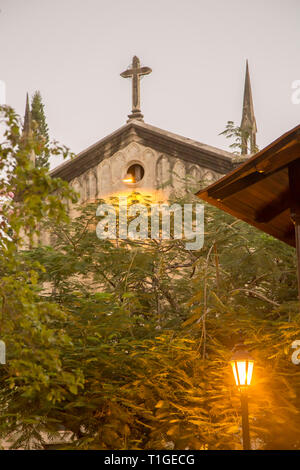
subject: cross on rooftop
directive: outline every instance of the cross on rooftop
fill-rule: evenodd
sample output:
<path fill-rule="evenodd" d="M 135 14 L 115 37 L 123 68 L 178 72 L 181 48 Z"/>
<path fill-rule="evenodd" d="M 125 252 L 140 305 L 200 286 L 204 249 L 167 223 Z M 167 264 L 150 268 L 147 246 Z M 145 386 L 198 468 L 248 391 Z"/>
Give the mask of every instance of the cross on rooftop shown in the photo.
<path fill-rule="evenodd" d="M 132 68 L 126 70 L 122 73 L 120 75 L 125 78 L 132 78 L 132 114 L 128 115 L 129 120 L 134 119 L 143 120 L 143 116 L 141 112 L 140 105 L 140 80 L 141 76 L 149 74 L 152 72 L 152 69 L 148 67 L 140 67 L 140 60 L 134 55 L 132 63 Z"/>

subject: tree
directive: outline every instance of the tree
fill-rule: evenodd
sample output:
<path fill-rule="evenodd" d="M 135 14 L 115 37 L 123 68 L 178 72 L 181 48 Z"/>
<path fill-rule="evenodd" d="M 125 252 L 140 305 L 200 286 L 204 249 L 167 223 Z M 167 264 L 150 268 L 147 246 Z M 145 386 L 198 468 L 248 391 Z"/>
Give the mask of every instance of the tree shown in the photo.
<path fill-rule="evenodd" d="M 41 95 L 40 91 L 36 91 L 32 97 L 31 108 L 31 113 L 33 124 L 33 131 L 37 141 L 42 147 L 41 151 L 36 160 L 36 166 L 39 168 L 45 168 L 49 169 L 49 159 L 50 155 L 49 142 L 49 131 L 44 110 L 44 106 Z"/>
<path fill-rule="evenodd" d="M 220 133 L 219 135 L 225 135 L 225 137 L 229 139 L 233 139 L 233 142 L 228 146 L 233 149 L 234 153 L 238 155 L 242 154 L 243 150 L 243 140 L 245 140 L 249 143 L 250 131 L 252 129 L 246 130 L 248 129 L 243 129 L 239 126 L 235 126 L 234 122 L 232 121 L 228 121 L 225 130 Z M 256 145 L 255 152 L 256 152 L 260 151 Z"/>
<path fill-rule="evenodd" d="M 120 240 L 116 243 L 98 240 L 95 234 L 96 205 L 90 204 L 71 223 L 52 226 L 56 241 L 52 247 L 40 247 L 30 253 L 33 261 L 39 260 L 44 269 L 40 274 L 40 281 L 48 286 L 43 292 L 46 301 L 64 306 L 70 320 L 62 325 L 72 342 L 63 347 L 64 366 L 70 371 L 79 365 L 83 379 L 82 388 L 62 402 L 47 409 L 49 419 L 62 423 L 65 429 L 72 430 L 74 439 L 65 448 L 131 449 L 185 449 L 237 449 L 241 447 L 239 400 L 228 363 L 232 348 L 237 343 L 241 329 L 256 360 L 254 385 L 250 395 L 251 442 L 258 448 L 298 448 L 300 444 L 299 421 L 297 406 L 300 387 L 300 373 L 289 359 L 289 346 L 300 334 L 294 257 L 292 248 L 217 210 L 206 205 L 206 241 L 204 249 L 198 252 L 186 252 L 181 240 L 159 241 Z M 132 202 L 138 199 L 138 195 L 132 195 Z"/>
<path fill-rule="evenodd" d="M 0 369 L 1 436 L 15 438 L 11 447 L 45 445 L 45 436 L 54 436 L 62 429 L 71 432 L 71 441 L 64 444 L 65 449 L 241 449 L 241 438 L 239 400 L 228 361 L 241 330 L 255 360 L 255 370 L 250 395 L 250 420 L 252 444 L 259 449 L 300 448 L 300 423 L 298 407 L 300 390 L 300 370 L 290 360 L 290 344 L 300 337 L 295 258 L 292 248 L 212 207 L 205 205 L 205 244 L 202 250 L 186 251 L 182 240 L 99 240 L 95 233 L 97 203 L 77 207 L 77 216 L 70 221 L 60 200 L 74 198 L 66 183 L 49 177 L 46 170 L 34 168 L 28 158 L 33 144 L 18 150 L 18 123 L 14 114 L 7 111 L 8 143 L 0 148 L 3 160 L 12 155 L 17 163 L 5 188 L 18 196 L 3 209 L 11 239 L 0 252 L 2 314 L 1 337 L 7 344 L 7 364 Z M 36 229 L 43 230 L 42 221 L 53 234 L 51 247 L 33 244 L 30 250 L 16 250 L 23 229 L 34 242 Z M 133 193 L 131 203 L 139 199 L 139 195 Z"/>
<path fill-rule="evenodd" d="M 75 194 L 63 180 L 51 178 L 45 168 L 34 168 L 30 158 L 33 149 L 38 156 L 41 148 L 35 139 L 22 142 L 20 130 L 20 119 L 10 107 L 0 107 L 0 113 L 6 126 L 5 141 L 0 144 L 1 168 L 0 193 L 12 196 L 2 199 L 1 210 L 3 220 L 0 249 L 0 335 L 7 345 L 7 363 L 0 367 L 1 392 L 0 397 L 1 409 L 3 413 L 0 425 L 2 437 L 6 438 L 11 427 L 22 437 L 33 444 L 35 435 L 43 423 L 43 418 L 33 413 L 30 418 L 19 419 L 19 411 L 14 414 L 14 399 L 16 407 L 23 401 L 23 409 L 33 407 L 32 397 L 45 403 L 54 402 L 59 395 L 68 392 L 81 378 L 76 371 L 65 373 L 60 361 L 61 349 L 59 345 L 69 341 L 65 334 L 56 328 L 56 323 L 66 315 L 58 305 L 46 302 L 40 297 L 37 281 L 37 275 L 42 266 L 37 262 L 32 263 L 22 252 L 22 245 L 35 242 L 39 234 L 39 224 L 45 216 L 58 223 L 67 219 L 66 208 L 62 200 L 76 200 Z M 51 153 L 67 156 L 71 155 L 66 148 L 56 146 L 51 149 Z M 43 384 L 48 384 L 47 394 L 39 393 Z M 9 409 L 11 413 L 6 418 L 2 418 Z M 59 369 L 59 377 L 52 379 Z"/>

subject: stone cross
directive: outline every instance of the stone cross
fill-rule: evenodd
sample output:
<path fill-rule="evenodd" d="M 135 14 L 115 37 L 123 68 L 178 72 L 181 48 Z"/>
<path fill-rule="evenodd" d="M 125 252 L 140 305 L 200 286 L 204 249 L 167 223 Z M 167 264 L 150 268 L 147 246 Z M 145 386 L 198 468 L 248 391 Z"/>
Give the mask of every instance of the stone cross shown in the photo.
<path fill-rule="evenodd" d="M 120 75 L 125 78 L 132 78 L 132 114 L 128 115 L 129 120 L 134 119 L 143 120 L 143 115 L 141 114 L 140 103 L 140 77 L 144 75 L 150 74 L 152 72 L 151 68 L 147 67 L 140 67 L 140 60 L 134 55 L 132 63 L 132 68 L 126 70 L 122 73 Z"/>

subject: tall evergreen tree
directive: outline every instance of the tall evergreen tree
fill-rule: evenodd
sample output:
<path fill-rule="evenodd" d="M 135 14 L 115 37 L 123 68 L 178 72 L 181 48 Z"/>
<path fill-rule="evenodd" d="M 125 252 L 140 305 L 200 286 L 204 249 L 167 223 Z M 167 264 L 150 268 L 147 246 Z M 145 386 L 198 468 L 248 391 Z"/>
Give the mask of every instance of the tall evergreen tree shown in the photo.
<path fill-rule="evenodd" d="M 31 113 L 33 124 L 33 128 L 34 134 L 36 138 L 42 147 L 40 154 L 36 157 L 36 166 L 39 168 L 49 168 L 49 158 L 50 154 L 49 147 L 49 131 L 44 110 L 44 106 L 41 95 L 40 91 L 36 91 L 32 98 L 31 109 Z"/>

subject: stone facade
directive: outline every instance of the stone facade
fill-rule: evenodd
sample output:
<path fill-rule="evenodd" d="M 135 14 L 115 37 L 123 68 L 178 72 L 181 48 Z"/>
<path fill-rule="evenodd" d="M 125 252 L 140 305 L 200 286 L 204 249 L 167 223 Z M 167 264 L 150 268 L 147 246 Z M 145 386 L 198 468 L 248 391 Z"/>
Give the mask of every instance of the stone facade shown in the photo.
<path fill-rule="evenodd" d="M 62 178 L 68 181 L 76 192 L 80 194 L 80 203 L 122 195 L 135 191 L 144 194 L 150 195 L 155 200 L 165 200 L 172 192 L 180 196 L 188 189 L 197 190 L 201 181 L 208 183 L 215 181 L 235 167 L 233 154 L 200 143 L 159 129 L 134 119 L 114 133 L 90 147 L 72 160 L 61 165 L 51 172 L 52 176 Z M 124 182 L 127 172 L 134 165 L 138 165 L 142 173 L 141 180 L 134 182 Z"/>
<path fill-rule="evenodd" d="M 194 163 L 183 161 L 179 158 L 173 157 L 167 154 L 163 154 L 143 145 L 134 142 L 128 145 L 123 149 L 115 153 L 109 158 L 103 160 L 97 165 L 71 180 L 70 183 L 74 190 L 80 194 L 80 202 L 85 202 L 94 200 L 98 198 L 104 199 L 110 196 L 120 194 L 124 194 L 136 191 L 142 194 L 151 194 L 155 199 L 168 196 L 172 192 L 179 195 L 186 190 L 189 186 L 195 187 L 199 181 L 203 180 L 211 182 L 219 178 L 221 175 L 214 171 L 200 166 Z M 127 182 L 123 182 L 128 170 L 133 165 L 140 165 L 144 171 L 144 175 L 140 181 L 133 183 Z"/>

